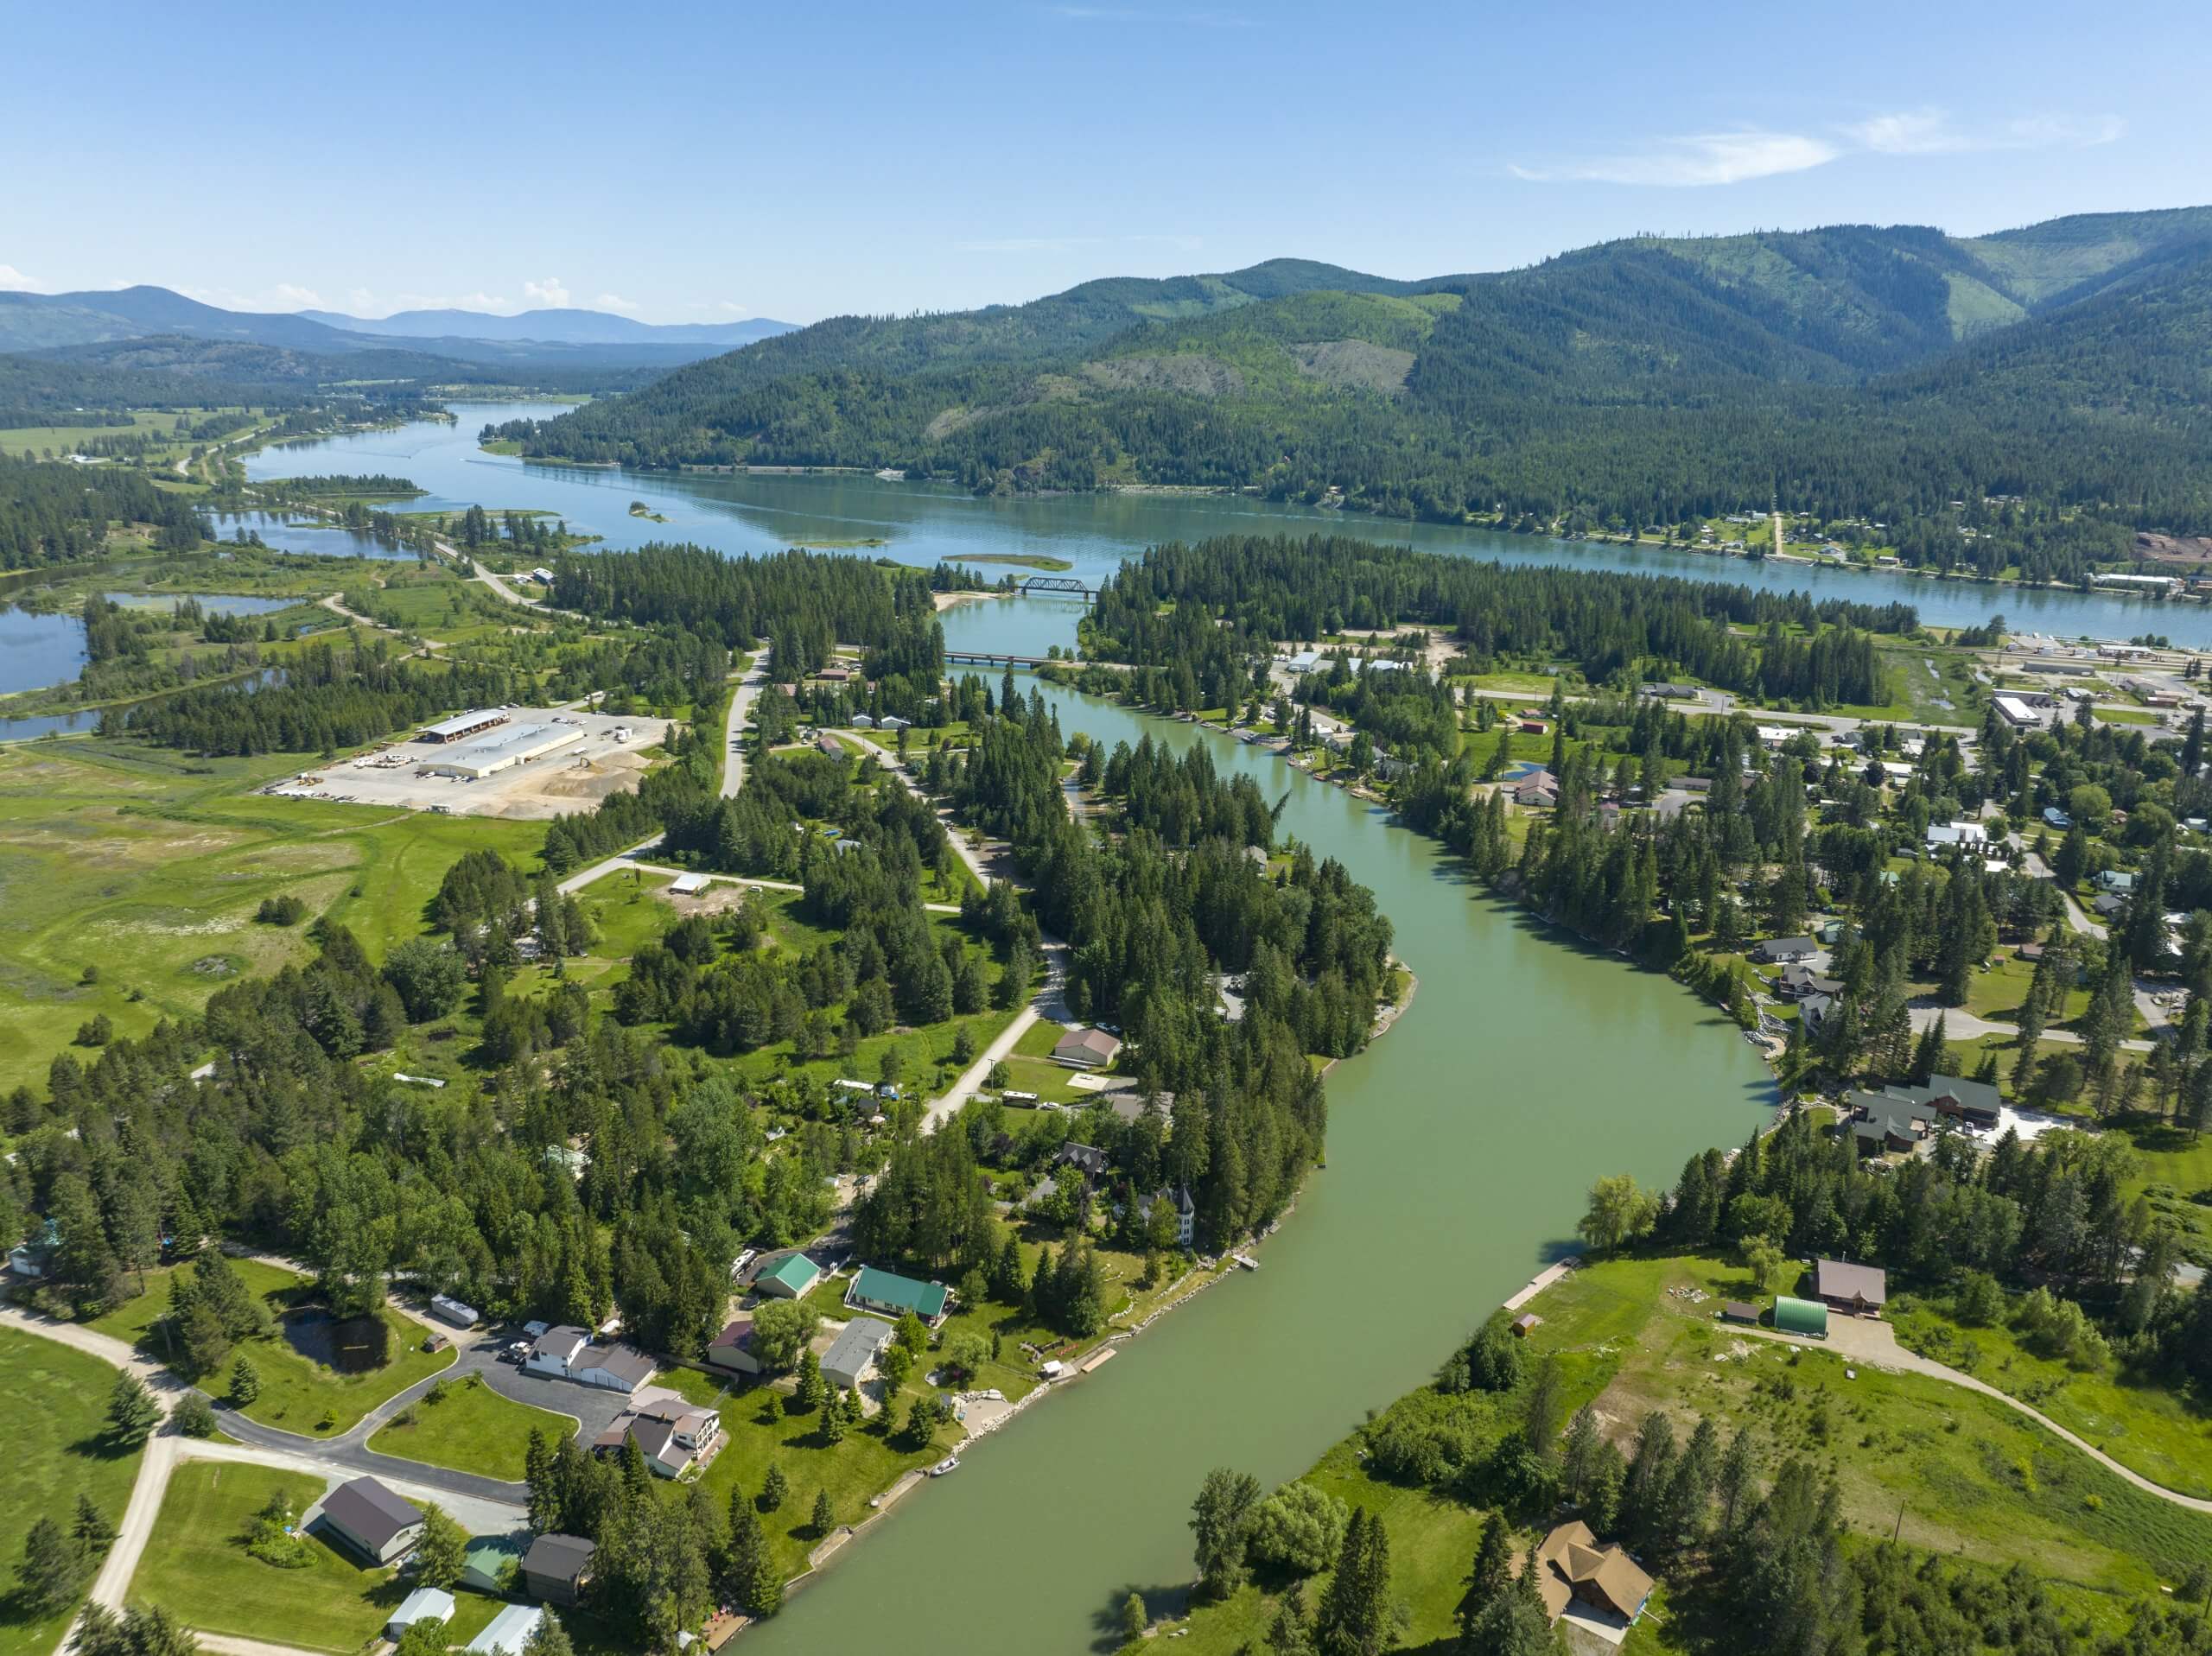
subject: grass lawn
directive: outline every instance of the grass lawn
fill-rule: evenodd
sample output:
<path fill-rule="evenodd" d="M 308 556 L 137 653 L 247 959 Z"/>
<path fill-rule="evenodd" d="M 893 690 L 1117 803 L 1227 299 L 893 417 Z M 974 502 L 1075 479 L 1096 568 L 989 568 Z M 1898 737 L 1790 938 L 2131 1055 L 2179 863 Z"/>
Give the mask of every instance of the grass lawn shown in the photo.
<path fill-rule="evenodd" d="M 467 849 L 493 847 L 533 868 L 543 825 L 258 796 L 251 789 L 299 767 L 301 757 L 201 760 L 135 742 L 92 740 L 11 745 L 0 749 L 0 906 L 10 920 L 0 930 L 0 1091 L 41 1080 L 86 1020 L 105 1012 L 118 1037 L 143 1037 L 160 1018 L 196 1013 L 216 987 L 308 957 L 305 928 L 261 925 L 252 917 L 262 899 L 287 892 L 352 927 L 372 958 L 423 930 L 424 908 L 447 869 Z"/>
<path fill-rule="evenodd" d="M 447 1385 L 437 1402 L 426 1398 L 411 1404 L 368 1440 L 372 1451 L 511 1482 L 524 1479 L 528 1437 L 533 1430 L 543 1432 L 550 1443 L 575 1433 L 576 1418 L 511 1400 L 481 1382 Z"/>
<path fill-rule="evenodd" d="M 0 1594 L 0 1656 L 44 1656 L 54 1649 L 75 1607 L 49 1616 L 29 1617 L 14 1596 L 13 1564 L 21 1558 L 24 1538 L 38 1518 L 50 1515 L 66 1523 L 78 1494 L 83 1493 L 112 1520 L 119 1520 L 138 1468 L 140 1451 L 114 1452 L 104 1441 L 105 1406 L 116 1371 L 98 1359 L 36 1336 L 0 1329 L 0 1386 L 12 1404 L 0 1427 L 0 1451 L 9 1472 L 0 1482 L 0 1557 L 10 1567 L 6 1592 Z"/>
<path fill-rule="evenodd" d="M 383 1316 L 389 1332 L 389 1359 L 381 1367 L 359 1374 L 341 1374 L 297 1351 L 281 1330 L 242 1343 L 238 1350 L 251 1359 L 262 1379 L 259 1396 L 244 1412 L 253 1420 L 309 1437 L 342 1434 L 384 1399 L 449 1366 L 458 1355 L 451 1349 L 435 1355 L 423 1351 L 423 1328 L 387 1308 Z M 156 1324 L 169 1308 L 168 1280 L 175 1267 L 147 1272 L 148 1291 L 91 1323 L 91 1328 L 142 1346 L 156 1360 L 167 1361 L 170 1356 Z M 252 1259 L 236 1259 L 232 1263 L 245 1283 L 278 1317 L 305 1303 L 313 1292 L 303 1278 Z M 227 1373 L 209 1378 L 208 1386 L 219 1393 L 227 1383 Z"/>
<path fill-rule="evenodd" d="M 1900 1531 L 1908 1545 L 2002 1569 L 2017 1561 L 2063 1592 L 2067 1608 L 2107 1633 L 2125 1628 L 2127 1596 L 2153 1594 L 2212 1544 L 2212 1520 L 2139 1490 L 1992 1399 L 1931 1378 L 1859 1368 L 1850 1380 L 1839 1356 L 1737 1334 L 1715 1323 L 1716 1298 L 1757 1298 L 1741 1271 L 1715 1258 L 1663 1257 L 1609 1260 L 1575 1272 L 1531 1304 L 1543 1320 L 1530 1343 L 1560 1358 L 1567 1408 L 1593 1401 L 1610 1437 L 1626 1449 L 1647 1412 L 1660 1408 L 1675 1418 L 1678 1442 L 1701 1413 L 1723 1431 L 1754 1430 L 1768 1475 L 1783 1457 L 1809 1460 L 1840 1480 L 1846 1514 L 1859 1536 Z M 1357 1433 L 1324 1456 L 1307 1479 L 1382 1516 L 1392 1542 L 1393 1588 L 1412 1610 L 1409 1648 L 1446 1638 L 1484 1511 L 1452 1497 L 1370 1477 Z M 1274 1606 L 1266 1592 L 1249 1587 L 1224 1605 L 1200 1609 L 1190 1621 L 1189 1656 L 1230 1656 L 1267 1627 Z M 1516 1418 L 1514 1396 L 1450 1399 L 1427 1388 L 1394 1404 L 1391 1412 L 1461 1414 L 1477 1442 L 1495 1438 Z M 1668 1627 L 1655 1624 L 1631 1641 L 1639 1649 L 1668 1643 Z M 1670 1296 L 1669 1289 L 1700 1289 L 1710 1297 L 1700 1304 Z"/>
<path fill-rule="evenodd" d="M 365 1569 L 312 1533 L 305 1539 L 310 1561 L 303 1569 L 278 1568 L 251 1556 L 244 1545 L 257 1513 L 279 1491 L 289 1501 L 295 1519 L 321 1497 L 325 1484 L 319 1477 L 245 1463 L 193 1462 L 175 1469 L 149 1543 L 127 1591 L 130 1599 L 161 1605 L 196 1630 L 331 1652 L 353 1653 L 373 1639 L 406 1593 L 391 1569 Z"/>

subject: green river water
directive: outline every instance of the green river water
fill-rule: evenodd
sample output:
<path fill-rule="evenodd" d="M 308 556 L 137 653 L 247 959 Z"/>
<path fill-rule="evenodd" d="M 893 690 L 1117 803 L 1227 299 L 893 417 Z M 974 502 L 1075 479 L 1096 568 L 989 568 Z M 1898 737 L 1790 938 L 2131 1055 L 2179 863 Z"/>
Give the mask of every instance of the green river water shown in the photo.
<path fill-rule="evenodd" d="M 1363 1416 L 1421 1382 L 1467 1329 L 1567 1247 L 1592 1178 L 1619 1171 L 1667 1182 L 1694 1149 L 1737 1140 L 1772 1107 L 1772 1082 L 1732 1025 L 1669 980 L 1553 934 L 1481 893 L 1428 841 L 1391 826 L 1387 814 L 1223 735 L 1053 690 L 1063 728 L 1102 739 L 1213 744 L 1217 765 L 1250 770 L 1270 798 L 1288 789 L 1282 830 L 1344 861 L 1375 891 L 1420 985 L 1414 1005 L 1384 1038 L 1331 1074 L 1328 1158 L 1251 1273 L 1237 1273 L 1125 1345 L 1117 1359 L 1022 1415 L 842 1552 L 773 1621 L 746 1634 L 745 1656 L 899 1648 L 903 1656 L 986 1656 L 1112 1646 L 1108 1620 L 1132 1588 L 1166 1609 L 1192 1575 L 1187 1507 L 1208 1468 L 1228 1463 L 1272 1483 L 1298 1474 Z M 803 539 L 880 536 L 903 562 L 1028 549 L 1056 554 L 1093 576 L 1149 541 L 1248 529 L 1322 527 L 1404 539 L 1403 529 L 1231 502 L 1089 498 L 995 504 L 852 479 L 677 479 L 531 467 L 474 454 L 476 426 L 515 411 L 462 409 L 460 423 L 367 435 L 307 454 L 271 450 L 251 460 L 256 476 L 319 471 L 408 474 L 445 503 L 554 509 L 620 545 L 655 536 L 753 552 Z M 1077 602 L 1020 599 L 963 605 L 945 617 L 949 645 L 1035 652 L 1072 641 Z M 1432 531 L 1411 539 L 1483 555 L 1579 563 L 1584 552 L 1522 538 Z M 1587 562 L 1767 581 L 1779 573 L 1673 555 L 1611 553 Z M 626 517 L 628 499 L 643 497 L 674 521 L 643 527 Z M 1970 603 L 1964 591 L 1922 584 L 1912 596 Z M 1852 585 L 1853 596 L 1890 596 L 1879 577 Z"/>

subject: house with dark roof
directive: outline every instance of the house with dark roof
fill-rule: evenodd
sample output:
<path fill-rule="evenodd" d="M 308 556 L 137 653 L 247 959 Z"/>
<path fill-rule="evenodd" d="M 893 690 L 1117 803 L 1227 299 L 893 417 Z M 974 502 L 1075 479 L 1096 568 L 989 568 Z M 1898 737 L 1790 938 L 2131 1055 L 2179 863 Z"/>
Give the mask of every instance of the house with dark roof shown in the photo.
<path fill-rule="evenodd" d="M 420 1538 L 425 1517 L 423 1512 L 390 1490 L 374 1477 L 362 1476 L 338 1487 L 323 1498 L 319 1509 L 321 1520 L 357 1551 L 376 1564 L 389 1564 L 411 1549 Z"/>
<path fill-rule="evenodd" d="M 1831 1310 L 1846 1314 L 1878 1316 L 1886 1302 L 1885 1272 L 1882 1268 L 1853 1262 L 1818 1259 L 1813 1270 L 1814 1296 Z"/>
<path fill-rule="evenodd" d="M 1859 1155 L 1871 1158 L 1889 1153 L 1912 1153 L 1932 1138 L 1940 1113 L 1931 1105 L 1882 1094 L 1853 1093 L 1847 1097 L 1851 1114 L 1850 1128 Z"/>
<path fill-rule="evenodd" d="M 587 1346 L 571 1362 L 568 1378 L 585 1385 L 633 1393 L 652 1378 L 658 1367 L 650 1356 L 626 1343 L 593 1343 Z"/>
<path fill-rule="evenodd" d="M 1071 1139 L 1064 1144 L 1055 1158 L 1058 1164 L 1074 1167 L 1094 1177 L 1103 1176 L 1109 1164 L 1106 1152 Z"/>
<path fill-rule="evenodd" d="M 1808 995 L 1817 993 L 1832 997 L 1841 993 L 1845 986 L 1840 980 L 1823 975 L 1808 964 L 1800 961 L 1785 965 L 1777 985 L 1777 993 L 1787 999 L 1801 1000 Z"/>
<path fill-rule="evenodd" d="M 1587 1525 L 1577 1520 L 1555 1528 L 1539 1546 L 1534 1559 L 1537 1589 L 1548 1617 L 1554 1625 L 1564 1621 L 1570 1648 L 1617 1648 L 1642 1614 L 1656 1583 L 1618 1545 L 1600 1545 Z"/>
<path fill-rule="evenodd" d="M 1765 940 L 1757 944 L 1751 952 L 1751 958 L 1757 962 L 1765 964 L 1783 964 L 1809 960 L 1817 951 L 1817 945 L 1809 936 Z"/>
<path fill-rule="evenodd" d="M 1122 1044 L 1120 1038 L 1096 1027 L 1066 1032 L 1055 1045 L 1051 1055 L 1053 1062 L 1079 1069 L 1103 1069 L 1111 1065 L 1118 1055 Z"/>
<path fill-rule="evenodd" d="M 588 1539 L 554 1532 L 537 1535 L 522 1561 L 523 1583 L 531 1595 L 543 1602 L 572 1607 L 592 1578 L 596 1544 Z"/>
<path fill-rule="evenodd" d="M 677 1393 L 654 1388 L 614 1419 L 591 1445 L 596 1454 L 619 1453 L 626 1442 L 635 1442 L 648 1469 L 658 1475 L 676 1479 L 695 1464 L 704 1466 L 719 1452 L 722 1441 L 718 1410 L 692 1404 Z"/>
<path fill-rule="evenodd" d="M 740 1315 L 728 1321 L 707 1349 L 704 1360 L 713 1367 L 740 1374 L 756 1374 L 762 1372 L 762 1365 L 753 1349 L 753 1318 L 748 1315 Z"/>

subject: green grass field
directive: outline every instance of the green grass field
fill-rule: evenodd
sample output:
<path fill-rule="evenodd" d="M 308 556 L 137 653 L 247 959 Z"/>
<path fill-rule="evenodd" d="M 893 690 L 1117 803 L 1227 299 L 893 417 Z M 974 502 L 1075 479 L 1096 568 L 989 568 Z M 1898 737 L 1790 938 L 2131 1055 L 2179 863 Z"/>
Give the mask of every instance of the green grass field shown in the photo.
<path fill-rule="evenodd" d="M 86 1020 L 105 1012 L 119 1037 L 143 1036 L 161 1018 L 195 1012 L 217 987 L 308 956 L 305 929 L 263 926 L 252 918 L 263 898 L 287 892 L 352 927 L 372 957 L 423 930 L 424 908 L 447 869 L 465 850 L 489 847 L 533 867 L 543 825 L 257 796 L 253 787 L 299 768 L 300 757 L 199 760 L 137 743 L 94 739 L 12 745 L 0 750 L 0 906 L 10 920 L 0 930 L 0 1090 L 40 1079 Z"/>
<path fill-rule="evenodd" d="M 2018 1561 L 2058 1592 L 2067 1612 L 2107 1633 L 2124 1629 L 2127 1598 L 2157 1593 L 2212 1543 L 2212 1520 L 2137 1489 L 1994 1399 L 1933 1378 L 1847 1367 L 1838 1355 L 1739 1335 L 1713 1322 L 1718 1298 L 1758 1298 L 1741 1272 L 1714 1258 L 1662 1257 L 1606 1261 L 1576 1272 L 1529 1307 L 1543 1318 L 1530 1343 L 1560 1357 L 1568 1408 L 1593 1400 L 1610 1437 L 1625 1446 L 1649 1410 L 1665 1410 L 1681 1437 L 1700 1413 L 1724 1431 L 1755 1430 L 1769 1472 L 1784 1456 L 1809 1460 L 1840 1480 L 1846 1514 L 1860 1536 L 1898 1529 L 1907 1545 L 1999 1569 Z M 1412 1610 L 1408 1646 L 1447 1638 L 1484 1512 L 1454 1499 L 1370 1477 L 1357 1433 L 1325 1454 L 1308 1480 L 1383 1517 L 1391 1540 L 1394 1589 Z M 1274 1600 L 1249 1587 L 1221 1606 L 1203 1608 L 1190 1620 L 1189 1656 L 1230 1656 L 1266 1630 Z M 1462 1404 L 1425 1389 L 1393 1405 L 1393 1412 L 1464 1406 L 1478 1438 L 1497 1434 L 1513 1407 L 1476 1393 Z M 1630 1643 L 1631 1651 L 1678 1648 L 1677 1622 L 1647 1618 Z M 1672 1288 L 1703 1291 L 1701 1304 L 1669 1295 Z"/>
<path fill-rule="evenodd" d="M 383 1314 L 390 1333 L 389 1358 L 380 1368 L 346 1376 L 312 1361 L 293 1347 L 280 1331 L 242 1343 L 237 1349 L 251 1359 L 261 1376 L 261 1393 L 245 1412 L 252 1419 L 311 1437 L 341 1434 L 383 1400 L 451 1365 L 457 1355 L 451 1350 L 434 1355 L 422 1351 L 423 1327 L 388 1309 Z M 142 1347 L 158 1361 L 171 1359 L 159 1323 L 170 1305 L 169 1280 L 175 1267 L 147 1272 L 147 1291 L 90 1323 L 89 1327 Z M 277 1317 L 308 1298 L 304 1278 L 251 1259 L 232 1261 L 245 1283 Z M 207 1388 L 220 1393 L 227 1374 L 208 1379 Z"/>
<path fill-rule="evenodd" d="M 128 1590 L 130 1599 L 162 1606 L 188 1627 L 204 1632 L 340 1653 L 357 1651 L 374 1638 L 406 1592 L 391 1569 L 365 1569 L 311 1532 L 305 1539 L 310 1561 L 303 1569 L 278 1568 L 250 1555 L 244 1544 L 256 1515 L 276 1493 L 286 1496 L 295 1520 L 322 1496 L 324 1480 L 251 1464 L 200 1462 L 180 1464 L 172 1477 L 155 1527 Z"/>
<path fill-rule="evenodd" d="M 0 1656 L 48 1656 L 75 1608 L 48 1616 L 30 1617 L 14 1595 L 13 1569 L 30 1527 L 42 1515 L 66 1523 L 78 1494 L 86 1494 L 113 1521 L 120 1519 L 138 1468 L 140 1452 L 115 1453 L 104 1443 L 105 1405 L 116 1372 L 99 1360 L 35 1336 L 0 1329 L 0 1385 L 12 1405 L 0 1422 L 0 1452 L 8 1473 L 0 1482 L 0 1557 L 10 1571 L 0 1596 Z"/>
<path fill-rule="evenodd" d="M 535 1429 L 552 1442 L 575 1433 L 576 1418 L 511 1400 L 483 1384 L 465 1382 L 447 1386 L 439 1400 L 420 1399 L 371 1437 L 367 1447 L 376 1452 L 511 1482 L 524 1479 L 528 1435 Z"/>

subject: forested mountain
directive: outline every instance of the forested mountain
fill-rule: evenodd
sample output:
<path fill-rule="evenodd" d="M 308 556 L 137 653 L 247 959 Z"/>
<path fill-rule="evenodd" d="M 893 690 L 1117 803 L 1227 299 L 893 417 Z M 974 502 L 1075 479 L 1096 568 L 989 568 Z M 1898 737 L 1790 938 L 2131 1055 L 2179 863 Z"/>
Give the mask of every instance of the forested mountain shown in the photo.
<path fill-rule="evenodd" d="M 1287 261 L 1220 276 L 1093 282 L 1027 305 L 908 319 L 842 317 L 681 371 L 632 397 L 599 402 L 553 422 L 501 428 L 531 453 L 650 466 L 734 461 L 902 466 L 989 489 L 1084 488 L 1123 480 L 1243 487 L 1405 517 L 1667 523 L 1773 501 L 1826 514 L 1915 520 L 1981 495 L 2020 495 L 2050 511 L 2090 506 L 2133 525 L 2192 529 L 2212 520 L 2202 472 L 2212 452 L 2200 388 L 2212 248 L 2212 209 L 2074 219 L 1970 240 L 1925 228 L 1852 226 L 1696 240 L 1632 239 L 1582 250 L 1519 271 L 1406 282 Z"/>
<path fill-rule="evenodd" d="M 448 361 L 500 365 L 513 373 L 554 369 L 675 368 L 732 343 L 719 329 L 661 329 L 588 312 L 575 314 L 598 318 L 593 324 L 548 321 L 540 338 L 512 329 L 515 320 L 462 312 L 410 314 L 423 320 L 417 327 L 355 326 L 354 319 L 307 314 L 236 312 L 206 304 L 163 288 L 143 285 L 115 290 L 55 294 L 0 291 L 0 351 L 30 352 L 168 335 L 280 347 L 331 356 L 389 352 L 391 337 L 408 337 L 416 351 Z M 530 316 L 561 318 L 563 312 L 538 312 Z"/>
<path fill-rule="evenodd" d="M 331 311 L 305 310 L 299 315 L 349 333 L 409 339 L 461 337 L 487 340 L 524 340 L 573 344 L 658 343 L 664 344 L 741 346 L 793 330 L 794 325 L 765 318 L 718 323 L 649 324 L 617 314 L 582 308 L 537 308 L 507 316 L 452 308 L 407 310 L 378 319 L 364 319 Z"/>

